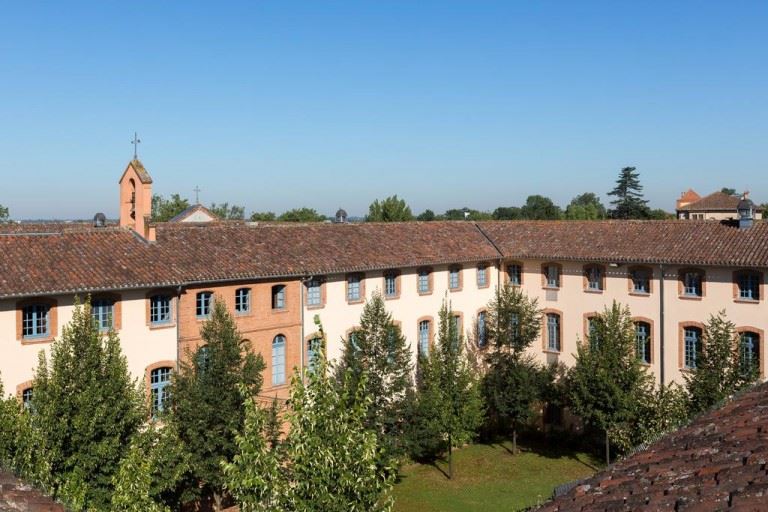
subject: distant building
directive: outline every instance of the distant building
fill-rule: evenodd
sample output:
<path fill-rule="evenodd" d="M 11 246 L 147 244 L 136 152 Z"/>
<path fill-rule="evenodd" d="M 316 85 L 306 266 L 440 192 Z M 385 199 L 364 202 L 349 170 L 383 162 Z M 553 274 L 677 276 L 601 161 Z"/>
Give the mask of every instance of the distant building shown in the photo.
<path fill-rule="evenodd" d="M 348 221 L 348 217 L 347 213 L 344 209 L 340 208 L 336 213 L 335 218 L 335 223 L 345 223 Z"/>
<path fill-rule="evenodd" d="M 192 223 L 211 222 L 221 220 L 207 208 L 199 204 L 197 204 L 187 208 L 183 211 L 171 219 L 170 222 L 185 222 Z"/>
<path fill-rule="evenodd" d="M 741 196 L 737 195 L 732 195 L 719 191 L 708 195 L 702 198 L 694 190 L 690 189 L 683 193 L 677 201 L 676 208 L 676 215 L 678 219 L 732 220 L 739 220 L 739 214 L 738 213 L 740 201 L 745 200 L 751 202 L 748 198 L 748 191 Z M 758 207 L 753 207 L 754 220 L 762 219 L 762 209 Z"/>

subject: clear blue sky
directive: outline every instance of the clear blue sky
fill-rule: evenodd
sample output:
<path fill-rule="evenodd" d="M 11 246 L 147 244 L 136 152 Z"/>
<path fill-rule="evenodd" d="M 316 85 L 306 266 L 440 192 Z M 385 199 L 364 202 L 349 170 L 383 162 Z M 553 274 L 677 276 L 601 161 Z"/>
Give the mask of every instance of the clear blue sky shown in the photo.
<path fill-rule="evenodd" d="M 678 194 L 689 186 L 704 194 L 724 186 L 750 188 L 757 201 L 768 201 L 768 1 L 520 1 L 445 0 L 253 1 L 243 2 L 6 2 L 0 17 L 0 203 L 10 206 L 13 218 L 90 217 L 95 211 L 117 214 L 117 180 L 131 155 L 134 129 L 141 135 L 140 156 L 153 176 L 156 193 L 194 196 L 192 189 L 199 184 L 203 203 L 229 201 L 253 210 L 280 211 L 306 205 L 331 214 L 341 205 L 353 215 L 364 213 L 372 199 L 398 193 L 416 212 L 466 206 L 483 210 L 522 203 L 529 194 L 546 194 L 562 205 L 582 191 L 608 192 L 621 166 L 637 166 L 652 206 L 672 209 Z"/>

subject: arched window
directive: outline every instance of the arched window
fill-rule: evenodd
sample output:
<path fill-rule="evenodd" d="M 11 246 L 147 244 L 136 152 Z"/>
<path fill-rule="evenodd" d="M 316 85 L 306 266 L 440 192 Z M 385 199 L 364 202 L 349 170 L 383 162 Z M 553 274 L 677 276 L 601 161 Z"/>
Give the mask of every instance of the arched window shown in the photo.
<path fill-rule="evenodd" d="M 21 394 L 23 407 L 27 410 L 30 410 L 32 403 L 33 391 L 33 387 L 28 387 L 23 390 Z"/>
<path fill-rule="evenodd" d="M 555 351 L 559 352 L 561 348 L 560 331 L 560 315 L 555 313 L 548 313 L 546 316 L 547 338 L 547 343 L 546 348 L 550 351 Z"/>
<path fill-rule="evenodd" d="M 320 349 L 321 349 L 322 339 L 317 337 L 310 339 L 307 343 L 307 357 L 308 367 L 311 372 L 315 370 Z"/>
<path fill-rule="evenodd" d="M 114 325 L 113 319 L 114 317 L 114 300 L 106 298 L 98 298 L 100 299 L 93 300 L 91 306 L 91 315 L 97 328 L 101 331 L 109 331 Z"/>
<path fill-rule="evenodd" d="M 430 332 L 431 326 L 429 320 L 423 320 L 419 322 L 418 329 L 418 350 L 419 356 L 424 357 L 428 357 L 429 353 Z"/>
<path fill-rule="evenodd" d="M 646 322 L 635 322 L 636 346 L 636 354 L 638 359 L 645 364 L 651 364 L 651 326 Z"/>
<path fill-rule="evenodd" d="M 748 331 L 740 333 L 740 349 L 739 353 L 740 357 L 740 366 L 741 370 L 745 375 L 754 371 L 759 371 L 760 365 L 760 338 L 757 333 Z"/>
<path fill-rule="evenodd" d="M 594 350 L 598 348 L 600 343 L 600 338 L 598 328 L 598 322 L 600 321 L 600 317 L 596 316 L 592 316 L 587 318 L 587 333 L 586 333 L 589 343 L 590 347 Z"/>
<path fill-rule="evenodd" d="M 153 415 L 163 411 L 167 403 L 170 396 L 168 387 L 170 383 L 172 369 L 169 367 L 160 367 L 152 370 L 150 374 L 150 379 L 151 401 Z"/>
<path fill-rule="evenodd" d="M 486 311 L 482 311 L 478 313 L 477 320 L 477 343 L 479 347 L 484 347 L 487 343 L 486 320 Z"/>
<path fill-rule="evenodd" d="M 684 327 L 684 368 L 689 369 L 695 369 L 698 356 L 701 352 L 702 346 L 702 330 L 697 327 Z"/>
<path fill-rule="evenodd" d="M 280 385 L 285 383 L 286 375 L 285 369 L 286 367 L 286 339 L 284 335 L 278 335 L 273 339 L 272 346 L 272 385 Z"/>

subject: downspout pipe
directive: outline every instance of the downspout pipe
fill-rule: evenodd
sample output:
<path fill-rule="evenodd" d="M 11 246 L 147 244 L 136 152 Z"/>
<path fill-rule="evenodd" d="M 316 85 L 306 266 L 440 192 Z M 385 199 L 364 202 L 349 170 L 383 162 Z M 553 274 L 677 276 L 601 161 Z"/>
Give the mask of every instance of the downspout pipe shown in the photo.
<path fill-rule="evenodd" d="M 177 288 L 176 314 L 176 366 L 175 370 L 178 372 L 180 361 L 180 349 L 181 333 L 180 310 L 180 302 L 183 288 L 180 284 Z"/>
<path fill-rule="evenodd" d="M 659 340 L 660 344 L 659 349 L 659 376 L 661 386 L 664 386 L 665 382 L 665 289 L 664 291 L 665 278 L 664 274 L 665 270 L 663 264 L 659 264 L 659 270 L 660 274 L 659 283 L 659 292 L 660 296 L 659 305 L 659 318 L 660 322 L 659 329 Z"/>

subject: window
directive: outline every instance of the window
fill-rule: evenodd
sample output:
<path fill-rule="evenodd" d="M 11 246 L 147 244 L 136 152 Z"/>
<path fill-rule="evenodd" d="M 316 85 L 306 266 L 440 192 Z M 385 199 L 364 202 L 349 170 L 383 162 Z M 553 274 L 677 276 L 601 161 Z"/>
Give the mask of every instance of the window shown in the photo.
<path fill-rule="evenodd" d="M 461 269 L 458 267 L 451 267 L 449 270 L 449 289 L 454 290 L 459 289 L 461 285 L 460 272 Z"/>
<path fill-rule="evenodd" d="M 558 265 L 553 264 L 549 264 L 544 266 L 545 274 L 545 286 L 551 288 L 560 288 L 560 274 Z"/>
<path fill-rule="evenodd" d="M 686 327 L 684 330 L 684 368 L 689 369 L 695 369 L 698 355 L 700 354 L 702 346 L 702 329 L 695 327 Z"/>
<path fill-rule="evenodd" d="M 235 291 L 235 311 L 241 314 L 250 312 L 251 306 L 251 290 L 248 288 L 240 288 Z"/>
<path fill-rule="evenodd" d="M 168 387 L 170 383 L 172 369 L 169 367 L 160 367 L 152 370 L 150 374 L 150 380 L 151 400 L 153 416 L 164 410 L 169 398 L 169 391 Z"/>
<path fill-rule="evenodd" d="M 483 264 L 477 266 L 477 286 L 482 288 L 488 286 L 488 277 L 487 266 Z"/>
<path fill-rule="evenodd" d="M 487 343 L 486 320 L 486 312 L 482 311 L 478 313 L 477 320 L 477 343 L 479 347 L 484 347 Z"/>
<path fill-rule="evenodd" d="M 170 296 L 164 295 L 155 295 L 150 298 L 150 323 L 154 325 L 168 323 L 171 321 L 171 300 Z"/>
<path fill-rule="evenodd" d="M 547 337 L 547 350 L 559 352 L 561 348 L 560 331 L 560 315 L 553 313 L 549 313 L 546 315 Z"/>
<path fill-rule="evenodd" d="M 650 325 L 646 322 L 635 322 L 636 348 L 636 354 L 638 359 L 645 364 L 651 364 L 651 330 Z"/>
<path fill-rule="evenodd" d="M 601 267 L 596 265 L 592 265 L 585 268 L 586 286 L 587 290 L 592 291 L 603 291 L 603 273 Z"/>
<path fill-rule="evenodd" d="M 94 300 L 91 305 L 91 313 L 95 326 L 101 331 L 108 331 L 114 326 L 113 322 L 114 312 L 114 300 L 102 298 Z"/>
<path fill-rule="evenodd" d="M 307 343 L 307 356 L 308 368 L 311 372 L 315 370 L 319 353 L 321 347 L 322 339 L 318 337 L 310 339 Z"/>
<path fill-rule="evenodd" d="M 286 338 L 282 335 L 278 335 L 273 339 L 272 346 L 272 386 L 285 384 L 286 376 Z"/>
<path fill-rule="evenodd" d="M 50 306 L 46 304 L 31 304 L 24 307 L 22 313 L 22 334 L 24 338 L 33 338 L 49 336 L 50 332 L 49 318 L 50 314 Z"/>
<path fill-rule="evenodd" d="M 431 326 L 429 320 L 421 320 L 418 325 L 418 351 L 419 355 L 424 357 L 428 357 L 429 353 L 430 336 L 430 332 Z"/>
<path fill-rule="evenodd" d="M 384 275 L 384 288 L 385 296 L 389 298 L 397 297 L 398 291 L 397 273 L 393 272 L 389 272 Z"/>
<path fill-rule="evenodd" d="M 210 316 L 211 308 L 212 296 L 212 292 L 206 291 L 197 293 L 196 300 L 196 314 L 197 318 L 206 318 Z"/>
<path fill-rule="evenodd" d="M 515 313 L 511 313 L 510 320 L 510 329 L 513 339 L 517 342 L 520 335 L 520 322 L 518 313 L 514 312 Z"/>
<path fill-rule="evenodd" d="M 462 327 L 461 322 L 461 315 L 453 315 L 451 318 L 451 326 L 453 341 L 454 345 L 458 343 L 461 336 L 461 331 Z"/>
<path fill-rule="evenodd" d="M 736 274 L 736 281 L 738 289 L 738 293 L 737 298 L 743 300 L 759 301 L 760 297 L 760 287 L 761 275 L 756 272 L 743 271 Z"/>
<path fill-rule="evenodd" d="M 650 272 L 646 269 L 634 269 L 631 271 L 632 289 L 632 293 L 646 294 L 650 293 Z"/>
<path fill-rule="evenodd" d="M 347 277 L 347 300 L 350 302 L 360 301 L 362 299 L 361 286 L 361 279 L 359 275 L 351 275 Z"/>
<path fill-rule="evenodd" d="M 431 292 L 431 273 L 429 269 L 420 269 L 418 273 L 418 293 L 424 294 Z"/>
<path fill-rule="evenodd" d="M 29 410 L 31 409 L 33 394 L 33 388 L 29 387 L 23 390 L 21 394 L 22 402 L 24 409 Z"/>
<path fill-rule="evenodd" d="M 306 282 L 307 304 L 309 306 L 322 306 L 322 294 L 321 283 L 319 279 L 314 278 Z"/>
<path fill-rule="evenodd" d="M 682 290 L 684 296 L 695 297 L 703 297 L 702 278 L 702 273 L 698 271 L 685 271 L 682 276 Z"/>
<path fill-rule="evenodd" d="M 272 309 L 285 309 L 286 305 L 286 289 L 285 285 L 279 284 L 281 285 L 274 285 L 271 292 L 272 296 Z"/>
<path fill-rule="evenodd" d="M 599 335 L 598 328 L 599 317 L 595 316 L 587 317 L 587 337 L 591 348 L 596 349 L 600 343 L 600 339 Z"/>
<path fill-rule="evenodd" d="M 514 286 L 522 286 L 522 266 L 518 264 L 512 264 L 507 266 L 507 271 L 509 279 L 509 283 Z"/>
<path fill-rule="evenodd" d="M 196 354 L 197 362 L 200 373 L 204 372 L 209 368 L 210 360 L 210 349 L 208 345 L 204 345 L 199 347 Z"/>
<path fill-rule="evenodd" d="M 753 332 L 742 332 L 740 335 L 739 358 L 740 368 L 743 374 L 748 374 L 754 371 L 759 371 L 760 365 L 760 349 L 759 345 L 760 341 L 758 334 Z"/>

